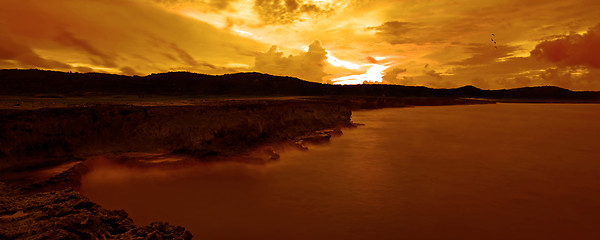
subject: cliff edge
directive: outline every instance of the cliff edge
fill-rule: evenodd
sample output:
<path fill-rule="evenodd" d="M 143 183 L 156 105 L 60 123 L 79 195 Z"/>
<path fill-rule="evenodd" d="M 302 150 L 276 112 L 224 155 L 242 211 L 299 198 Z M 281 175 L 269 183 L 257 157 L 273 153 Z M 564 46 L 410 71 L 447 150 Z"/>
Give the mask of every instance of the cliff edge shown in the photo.
<path fill-rule="evenodd" d="M 200 157 L 208 155 L 229 155 L 238 153 L 254 145 L 292 139 L 313 131 L 350 125 L 351 109 L 343 104 L 305 100 L 272 101 L 250 100 L 248 101 L 221 101 L 199 105 L 183 106 L 153 106 L 103 105 L 63 108 L 49 108 L 33 110 L 0 110 L 0 172 L 5 171 L 23 170 L 57 164 L 98 154 L 116 154 L 128 152 L 171 152 L 188 154 Z"/>

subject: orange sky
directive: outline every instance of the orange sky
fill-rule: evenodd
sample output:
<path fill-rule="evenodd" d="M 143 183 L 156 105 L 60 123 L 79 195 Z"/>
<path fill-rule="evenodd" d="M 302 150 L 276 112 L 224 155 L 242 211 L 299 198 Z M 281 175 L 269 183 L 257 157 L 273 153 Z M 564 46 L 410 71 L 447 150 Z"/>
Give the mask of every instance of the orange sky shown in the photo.
<path fill-rule="evenodd" d="M 93 71 L 137 75 L 180 70 L 211 74 L 253 71 L 298 77 L 309 81 L 335 83 L 359 83 L 365 81 L 434 87 L 456 87 L 471 85 L 486 89 L 494 89 L 544 85 L 553 85 L 576 90 L 600 90 L 600 1 L 517 0 L 459 1 L 445 0 L 413 1 L 351 0 L 51 0 L 0 0 L 0 68 L 36 68 L 83 72 Z"/>

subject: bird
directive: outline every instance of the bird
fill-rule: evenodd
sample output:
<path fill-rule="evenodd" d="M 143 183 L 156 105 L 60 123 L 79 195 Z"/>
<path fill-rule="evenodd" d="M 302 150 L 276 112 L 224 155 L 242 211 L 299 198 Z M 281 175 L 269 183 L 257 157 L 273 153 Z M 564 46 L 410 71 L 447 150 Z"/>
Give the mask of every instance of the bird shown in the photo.
<path fill-rule="evenodd" d="M 492 33 L 491 36 L 492 36 L 491 40 L 494 44 L 494 48 L 497 49 L 497 44 L 496 46 L 497 42 L 494 40 L 495 34 Z"/>

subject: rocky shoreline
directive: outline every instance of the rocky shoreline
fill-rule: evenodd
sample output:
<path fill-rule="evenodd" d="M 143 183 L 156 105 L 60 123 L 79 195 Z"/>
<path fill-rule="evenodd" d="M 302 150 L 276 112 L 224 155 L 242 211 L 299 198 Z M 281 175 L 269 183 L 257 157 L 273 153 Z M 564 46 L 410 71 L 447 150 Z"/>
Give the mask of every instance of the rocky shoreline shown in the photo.
<path fill-rule="evenodd" d="M 90 104 L 34 109 L 0 109 L 0 239 L 17 239 L 68 238 L 77 239 L 100 238 L 133 239 L 191 239 L 191 234 L 181 227 L 176 227 L 163 223 L 154 223 L 149 226 L 136 227 L 124 211 L 103 209 L 77 192 L 82 176 L 90 170 L 90 164 L 85 160 L 98 155 L 111 155 L 124 163 L 135 164 L 136 157 L 124 157 L 130 152 L 157 152 L 187 156 L 194 161 L 218 160 L 230 156 L 237 156 L 250 162 L 264 163 L 278 159 L 279 155 L 270 145 L 283 143 L 306 151 L 306 143 L 327 142 L 333 136 L 342 134 L 340 129 L 355 126 L 351 121 L 352 110 L 397 107 L 494 103 L 489 101 L 462 99 L 360 97 L 334 98 L 316 98 L 233 100 L 218 100 L 182 105 L 159 105 L 144 106 L 133 104 Z M 6 184 L 8 174 L 27 172 L 71 162 L 73 166 L 62 172 L 41 181 Z"/>
<path fill-rule="evenodd" d="M 33 194 L 26 194 L 0 181 L 0 239 L 183 239 L 192 239 L 192 234 L 183 227 L 173 226 L 163 222 L 155 222 L 147 226 L 139 227 L 134 225 L 132 220 L 124 210 L 107 210 L 92 202 L 81 194 L 71 189 Z"/>

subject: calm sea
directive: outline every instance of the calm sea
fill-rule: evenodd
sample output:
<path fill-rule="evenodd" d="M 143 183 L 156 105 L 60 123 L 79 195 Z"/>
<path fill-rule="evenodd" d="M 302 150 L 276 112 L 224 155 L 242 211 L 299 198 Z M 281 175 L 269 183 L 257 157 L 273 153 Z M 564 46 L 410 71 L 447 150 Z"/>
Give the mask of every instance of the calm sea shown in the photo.
<path fill-rule="evenodd" d="M 344 134 L 323 145 L 311 146 L 309 151 L 290 150 L 282 152 L 280 160 L 266 165 L 254 165 L 239 163 L 214 163 L 176 169 L 144 169 L 113 165 L 99 165 L 83 179 L 82 193 L 108 209 L 125 209 L 139 226 L 158 220 L 187 227 L 197 239 L 600 239 L 600 104 L 498 104 L 489 105 L 424 107 L 374 110 L 353 112 L 353 122 L 366 124 L 357 128 L 344 130 Z"/>

